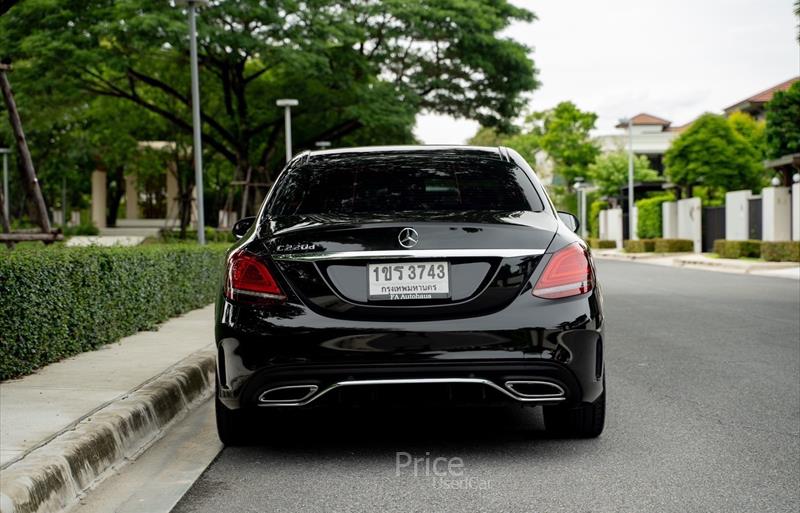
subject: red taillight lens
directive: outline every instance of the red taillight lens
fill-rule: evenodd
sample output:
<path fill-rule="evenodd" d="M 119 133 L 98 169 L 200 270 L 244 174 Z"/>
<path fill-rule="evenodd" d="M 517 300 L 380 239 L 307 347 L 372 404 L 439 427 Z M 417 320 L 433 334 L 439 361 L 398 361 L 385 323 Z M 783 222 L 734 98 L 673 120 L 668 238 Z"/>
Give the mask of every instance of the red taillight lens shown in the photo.
<path fill-rule="evenodd" d="M 228 299 L 249 302 L 283 302 L 286 298 L 276 281 L 265 264 L 256 257 L 239 249 L 230 256 L 228 263 L 225 294 Z"/>
<path fill-rule="evenodd" d="M 591 291 L 593 287 L 593 275 L 588 256 L 585 249 L 577 243 L 573 243 L 557 252 L 552 256 L 544 271 L 538 280 L 532 292 L 534 296 L 549 299 L 558 299 L 581 294 Z"/>

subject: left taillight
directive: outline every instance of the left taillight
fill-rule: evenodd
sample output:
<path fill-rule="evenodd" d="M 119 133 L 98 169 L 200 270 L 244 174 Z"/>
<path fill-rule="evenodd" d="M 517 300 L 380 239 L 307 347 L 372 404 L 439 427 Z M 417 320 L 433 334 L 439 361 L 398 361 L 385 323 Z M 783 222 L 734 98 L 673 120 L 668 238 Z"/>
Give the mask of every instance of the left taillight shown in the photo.
<path fill-rule="evenodd" d="M 231 255 L 228 259 L 225 289 L 225 296 L 232 300 L 250 303 L 271 303 L 284 302 L 286 297 L 266 265 L 256 256 L 239 249 Z"/>
<path fill-rule="evenodd" d="M 587 251 L 579 243 L 573 243 L 553 254 L 545 269 L 539 278 L 532 292 L 534 296 L 547 299 L 558 299 L 582 294 L 592 290 L 594 278 L 591 265 Z"/>

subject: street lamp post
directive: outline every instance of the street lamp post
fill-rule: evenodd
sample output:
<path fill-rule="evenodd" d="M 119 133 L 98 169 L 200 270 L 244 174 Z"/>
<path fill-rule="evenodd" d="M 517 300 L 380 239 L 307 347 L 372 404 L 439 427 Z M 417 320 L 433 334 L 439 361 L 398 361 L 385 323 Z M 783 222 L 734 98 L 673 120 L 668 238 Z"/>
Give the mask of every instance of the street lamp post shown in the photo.
<path fill-rule="evenodd" d="M 284 107 L 285 119 L 285 139 L 286 159 L 287 165 L 292 157 L 292 145 L 291 122 L 291 107 L 299 105 L 299 101 L 296 99 L 278 99 L 275 104 L 279 107 Z"/>
<path fill-rule="evenodd" d="M 631 118 L 624 118 L 620 120 L 620 125 L 627 127 L 628 131 L 628 215 L 629 239 L 633 239 L 635 233 L 634 214 L 633 216 L 634 206 L 634 165 L 633 138 L 632 127 L 633 123 Z"/>
<path fill-rule="evenodd" d="M 9 196 L 8 173 L 8 156 L 11 151 L 9 148 L 0 148 L 0 152 L 3 156 L 3 173 L 2 178 L 3 204 L 2 206 L 5 219 L 9 219 Z"/>
<path fill-rule="evenodd" d="M 177 5 L 186 5 L 188 9 L 190 48 L 191 88 L 192 98 L 193 132 L 193 147 L 196 189 L 197 227 L 197 239 L 199 244 L 205 245 L 205 237 L 204 207 L 203 194 L 203 176 L 200 103 L 196 24 L 196 8 L 208 5 L 208 0 L 179 0 Z"/>
<path fill-rule="evenodd" d="M 574 187 L 577 193 L 578 207 L 578 213 L 580 228 L 580 236 L 584 239 L 586 239 L 586 197 L 585 186 L 583 177 L 576 177 Z"/>

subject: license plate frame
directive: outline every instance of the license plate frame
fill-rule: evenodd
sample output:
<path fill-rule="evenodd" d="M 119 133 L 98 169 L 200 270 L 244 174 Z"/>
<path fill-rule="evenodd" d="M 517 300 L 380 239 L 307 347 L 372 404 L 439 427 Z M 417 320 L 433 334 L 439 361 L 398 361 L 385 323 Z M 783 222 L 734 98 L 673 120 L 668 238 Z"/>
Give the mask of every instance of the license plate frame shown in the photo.
<path fill-rule="evenodd" d="M 450 299 L 452 294 L 450 262 L 444 260 L 438 261 L 372 262 L 368 263 L 366 267 L 367 291 L 367 299 L 371 302 Z M 431 279 L 429 273 L 432 265 L 434 275 Z M 377 280 L 374 273 L 375 268 L 379 270 Z M 420 271 L 424 272 L 426 276 L 419 278 Z M 385 268 L 389 268 L 388 274 Z"/>

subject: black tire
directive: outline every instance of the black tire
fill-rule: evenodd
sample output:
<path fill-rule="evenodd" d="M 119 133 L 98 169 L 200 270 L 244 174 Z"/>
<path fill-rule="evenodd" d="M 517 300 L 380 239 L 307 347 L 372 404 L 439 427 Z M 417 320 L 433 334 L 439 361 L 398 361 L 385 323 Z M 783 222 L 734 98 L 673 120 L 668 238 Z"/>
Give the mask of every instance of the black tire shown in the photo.
<path fill-rule="evenodd" d="M 215 394 L 215 408 L 218 436 L 222 443 L 227 446 L 238 446 L 247 445 L 250 439 L 250 428 L 252 424 L 250 421 L 250 412 L 244 409 L 232 410 L 225 407 Z"/>
<path fill-rule="evenodd" d="M 582 403 L 577 406 L 568 407 L 558 406 L 546 406 L 543 410 L 545 426 L 547 433 L 554 437 L 573 438 L 596 438 L 602 433 L 604 427 L 606 394 L 605 390 L 593 403 Z"/>

